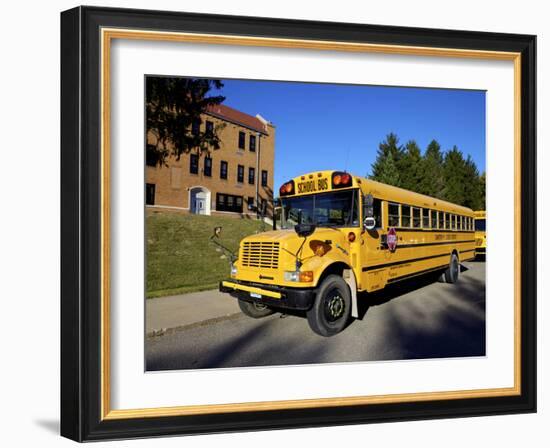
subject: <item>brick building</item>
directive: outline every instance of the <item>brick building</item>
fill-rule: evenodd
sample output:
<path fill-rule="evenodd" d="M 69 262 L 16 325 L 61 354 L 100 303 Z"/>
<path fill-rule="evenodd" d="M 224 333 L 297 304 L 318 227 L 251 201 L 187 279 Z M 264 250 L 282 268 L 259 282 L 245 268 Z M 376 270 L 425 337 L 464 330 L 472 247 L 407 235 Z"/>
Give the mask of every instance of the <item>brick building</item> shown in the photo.
<path fill-rule="evenodd" d="M 219 214 L 231 216 L 251 215 L 256 216 L 256 208 L 267 216 L 273 216 L 273 179 L 275 128 L 272 124 L 259 115 L 252 116 L 224 105 L 215 105 L 208 108 L 201 116 L 201 123 L 196 124 L 192 132 L 206 132 L 214 127 L 220 139 L 220 149 L 210 149 L 210 154 L 198 156 L 195 152 L 181 155 L 180 160 L 170 157 L 167 161 L 167 166 L 146 165 L 146 206 L 151 209 L 168 210 L 210 215 Z M 148 146 L 155 143 L 153 133 L 148 133 Z"/>

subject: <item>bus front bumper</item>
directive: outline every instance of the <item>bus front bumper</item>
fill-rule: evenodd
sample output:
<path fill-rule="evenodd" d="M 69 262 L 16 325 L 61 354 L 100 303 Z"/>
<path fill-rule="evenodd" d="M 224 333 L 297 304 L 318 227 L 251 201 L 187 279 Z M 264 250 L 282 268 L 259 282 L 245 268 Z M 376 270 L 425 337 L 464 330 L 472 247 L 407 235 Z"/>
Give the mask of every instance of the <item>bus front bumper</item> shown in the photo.
<path fill-rule="evenodd" d="M 316 292 L 315 288 L 291 288 L 259 284 L 255 284 L 234 280 L 220 281 L 219 288 L 220 292 L 228 293 L 232 296 L 240 300 L 251 302 L 257 302 L 276 308 L 300 310 L 304 311 L 310 309 L 315 299 Z"/>

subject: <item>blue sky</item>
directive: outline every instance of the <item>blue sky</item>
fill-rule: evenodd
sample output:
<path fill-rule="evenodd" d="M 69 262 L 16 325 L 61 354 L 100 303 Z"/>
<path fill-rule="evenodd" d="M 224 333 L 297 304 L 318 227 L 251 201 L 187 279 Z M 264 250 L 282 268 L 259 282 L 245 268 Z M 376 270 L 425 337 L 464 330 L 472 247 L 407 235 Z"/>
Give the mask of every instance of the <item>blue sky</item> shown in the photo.
<path fill-rule="evenodd" d="M 380 142 L 391 132 L 397 134 L 402 145 L 411 139 L 417 141 L 423 153 L 430 140 L 436 139 L 445 151 L 456 145 L 464 154 L 472 157 L 481 172 L 485 170 L 485 91 L 475 91 L 347 85 L 261 81 L 224 80 L 224 86 L 220 91 L 226 98 L 224 104 L 252 115 L 260 114 L 276 125 L 275 190 L 288 179 L 307 172 L 325 169 L 345 169 L 354 174 L 364 176 L 369 174 Z"/>

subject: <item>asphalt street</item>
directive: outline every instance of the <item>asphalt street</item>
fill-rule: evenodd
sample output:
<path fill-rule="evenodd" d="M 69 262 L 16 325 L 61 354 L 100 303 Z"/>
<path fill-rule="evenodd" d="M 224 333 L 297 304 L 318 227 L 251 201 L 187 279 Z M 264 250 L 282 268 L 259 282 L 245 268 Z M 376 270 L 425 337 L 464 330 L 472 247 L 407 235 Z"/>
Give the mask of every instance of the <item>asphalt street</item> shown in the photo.
<path fill-rule="evenodd" d="M 252 319 L 240 313 L 232 313 L 223 317 L 184 325 L 156 336 L 146 337 L 146 370 L 164 370 L 263 366 L 368 361 L 477 356 L 485 356 L 485 262 L 468 262 L 463 264 L 459 282 L 453 285 L 438 282 L 435 276 L 418 277 L 387 288 L 379 292 L 360 296 L 360 319 L 352 320 L 343 332 L 328 339 L 311 332 L 304 315 L 275 314 L 262 319 Z"/>

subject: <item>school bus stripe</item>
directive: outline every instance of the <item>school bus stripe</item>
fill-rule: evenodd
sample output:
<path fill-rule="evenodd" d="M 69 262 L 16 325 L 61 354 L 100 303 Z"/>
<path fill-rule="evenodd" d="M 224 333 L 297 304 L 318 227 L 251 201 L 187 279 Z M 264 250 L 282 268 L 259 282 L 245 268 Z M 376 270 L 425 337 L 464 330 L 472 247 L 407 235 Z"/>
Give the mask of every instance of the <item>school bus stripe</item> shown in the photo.
<path fill-rule="evenodd" d="M 398 265 L 410 263 L 420 261 L 437 258 L 445 256 L 449 256 L 449 253 L 440 254 L 431 256 L 410 259 L 398 261 L 390 263 L 385 263 L 371 266 L 363 267 L 362 270 L 364 272 L 377 269 L 385 268 Z"/>
<path fill-rule="evenodd" d="M 444 245 L 456 244 L 469 243 L 473 243 L 476 241 L 474 240 L 466 240 L 462 241 L 458 240 L 454 240 L 452 241 L 438 242 L 422 243 L 418 243 L 402 245 L 397 244 L 396 250 L 399 249 L 415 247 L 423 247 L 427 246 Z"/>

